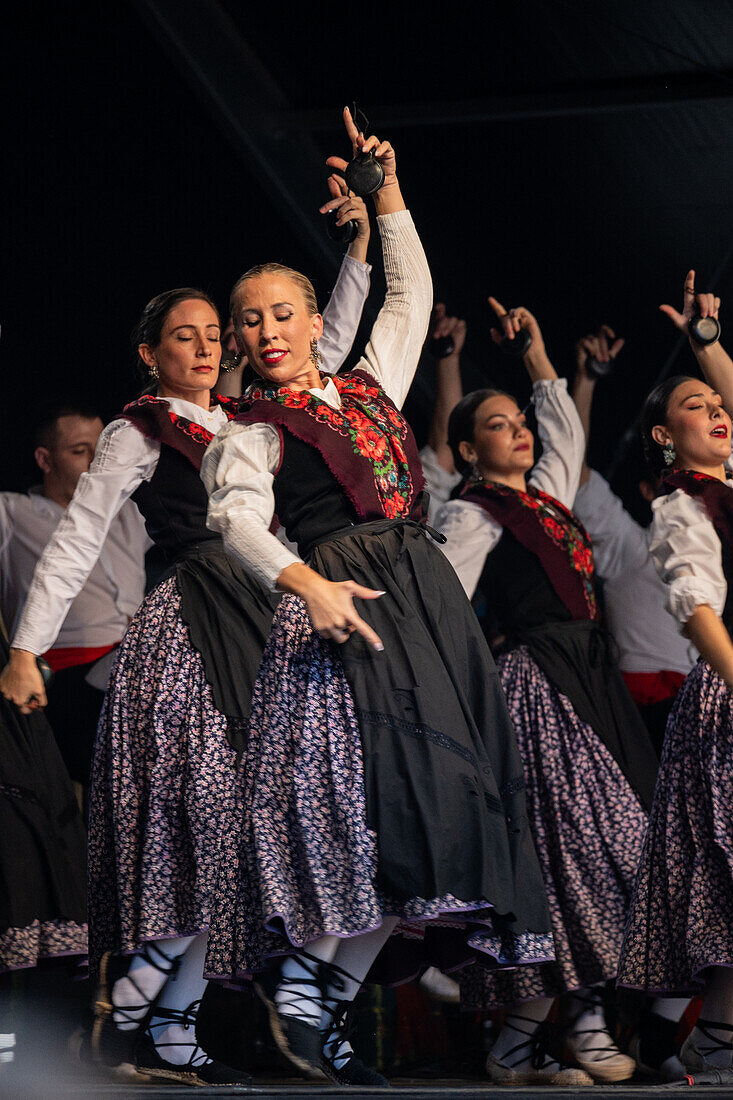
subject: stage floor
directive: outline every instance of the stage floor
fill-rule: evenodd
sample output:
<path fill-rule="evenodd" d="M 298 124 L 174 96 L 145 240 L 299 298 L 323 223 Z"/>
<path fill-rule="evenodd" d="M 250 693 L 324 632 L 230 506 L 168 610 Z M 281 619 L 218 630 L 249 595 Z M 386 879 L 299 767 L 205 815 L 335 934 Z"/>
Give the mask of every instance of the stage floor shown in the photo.
<path fill-rule="evenodd" d="M 304 1100 L 308 1097 L 349 1097 L 361 1100 L 391 1095 L 418 1100 L 467 1100 L 480 1097 L 484 1100 L 506 1100 L 509 1096 L 519 1100 L 555 1100 L 589 1098 L 596 1100 L 641 1100 L 646 1097 L 658 1097 L 662 1100 L 687 1088 L 686 1083 L 662 1084 L 645 1083 L 610 1085 L 596 1085 L 591 1088 L 526 1088 L 496 1087 L 480 1080 L 437 1079 L 428 1081 L 405 1078 L 393 1078 L 390 1089 L 347 1089 L 321 1083 L 300 1082 L 296 1080 L 255 1079 L 250 1087 L 218 1087 L 193 1089 L 179 1085 L 165 1085 L 158 1083 L 118 1083 L 81 1076 L 73 1080 L 61 1076 L 42 1084 L 37 1080 L 22 1079 L 14 1074 L 0 1075 L 0 1095 L 5 1100 L 45 1100 L 49 1097 L 84 1097 L 105 1100 L 122 1100 L 185 1097 L 229 1097 L 252 1096 L 282 1100 Z M 730 1100 L 732 1093 L 731 1087 L 715 1086 L 700 1086 L 697 1093 L 710 1100 Z"/>

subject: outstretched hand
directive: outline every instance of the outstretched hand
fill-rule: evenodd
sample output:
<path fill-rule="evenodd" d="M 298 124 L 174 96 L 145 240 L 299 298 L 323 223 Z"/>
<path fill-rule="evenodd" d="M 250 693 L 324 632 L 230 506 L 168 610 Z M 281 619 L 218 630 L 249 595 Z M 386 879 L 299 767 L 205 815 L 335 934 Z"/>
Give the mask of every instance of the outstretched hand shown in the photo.
<path fill-rule="evenodd" d="M 453 316 L 448 316 L 444 302 L 437 302 L 434 308 L 429 329 L 429 339 L 438 339 L 451 336 L 454 346 L 453 355 L 460 355 L 466 339 L 466 321 Z"/>
<path fill-rule="evenodd" d="M 582 376 L 588 377 L 587 366 L 588 359 L 592 358 L 601 363 L 606 363 L 614 360 L 625 345 L 625 339 L 617 338 L 612 328 L 607 325 L 602 325 L 597 333 L 588 335 L 578 340 L 575 346 L 577 371 Z"/>
<path fill-rule="evenodd" d="M 700 317 L 713 317 L 717 320 L 721 302 L 720 298 L 711 293 L 695 293 L 695 272 L 693 268 L 688 272 L 684 284 L 682 313 L 678 312 L 674 307 L 668 304 L 663 304 L 658 308 L 668 316 L 677 329 L 684 333 L 689 335 L 689 322 L 699 309 Z"/>
<path fill-rule="evenodd" d="M 321 578 L 322 583 L 311 586 L 304 596 L 314 630 L 321 636 L 340 644 L 346 643 L 354 632 L 361 634 L 375 650 L 380 651 L 384 648 L 380 638 L 359 615 L 354 604 L 354 599 L 371 600 L 380 598 L 384 593 L 358 584 L 352 581 L 332 582 Z"/>
<path fill-rule="evenodd" d="M 490 331 L 492 339 L 496 344 L 500 344 L 505 337 L 513 341 L 516 334 L 523 329 L 528 331 L 532 339 L 532 345 L 535 350 L 544 349 L 544 343 L 540 327 L 534 315 L 524 307 L 513 308 L 508 311 L 496 298 L 489 296 L 488 301 L 498 320 L 500 328 L 492 327 Z"/>
<path fill-rule="evenodd" d="M 394 150 L 389 142 L 381 141 L 374 135 L 365 138 L 364 134 L 359 131 L 353 119 L 349 109 L 345 106 L 343 116 L 347 135 L 352 145 L 352 156 L 356 156 L 358 152 L 372 152 L 375 158 L 383 168 L 385 177 L 379 193 L 397 185 L 396 162 Z M 327 159 L 326 163 L 341 174 L 347 169 L 347 161 L 340 157 L 332 156 Z"/>

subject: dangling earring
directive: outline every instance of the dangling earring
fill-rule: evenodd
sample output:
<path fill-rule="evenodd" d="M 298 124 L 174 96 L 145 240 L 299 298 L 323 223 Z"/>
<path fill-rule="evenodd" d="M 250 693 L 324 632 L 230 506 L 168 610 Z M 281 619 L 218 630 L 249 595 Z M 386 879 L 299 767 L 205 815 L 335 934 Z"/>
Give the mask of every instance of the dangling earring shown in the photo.
<path fill-rule="evenodd" d="M 310 357 L 317 368 L 320 368 L 323 358 L 318 348 L 318 342 L 314 337 L 311 341 L 310 350 Z"/>
<path fill-rule="evenodd" d="M 670 440 L 663 448 L 663 456 L 665 464 L 668 466 L 672 465 L 676 457 L 676 453 L 672 443 Z"/>
<path fill-rule="evenodd" d="M 149 366 L 148 372 L 150 377 L 154 380 L 159 380 L 159 372 L 157 363 L 154 362 L 153 364 Z"/>
<path fill-rule="evenodd" d="M 226 373 L 232 372 L 238 368 L 242 360 L 242 353 L 238 352 L 229 355 L 221 360 L 220 367 L 221 370 Z"/>

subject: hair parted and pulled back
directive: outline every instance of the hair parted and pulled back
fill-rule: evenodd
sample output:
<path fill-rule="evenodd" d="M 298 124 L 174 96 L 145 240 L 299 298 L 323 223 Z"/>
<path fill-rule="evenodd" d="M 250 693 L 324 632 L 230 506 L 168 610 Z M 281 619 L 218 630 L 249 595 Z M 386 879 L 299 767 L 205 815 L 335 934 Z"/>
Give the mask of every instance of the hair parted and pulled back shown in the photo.
<path fill-rule="evenodd" d="M 471 471 L 471 466 L 462 456 L 459 449 L 461 442 L 473 443 L 475 431 L 475 417 L 477 409 L 489 398 L 503 396 L 515 400 L 512 396 L 504 391 L 493 388 L 487 388 L 474 391 L 464 396 L 451 412 L 448 424 L 448 440 L 458 472 L 465 477 Z"/>
<path fill-rule="evenodd" d="M 236 313 L 242 289 L 246 282 L 264 275 L 276 275 L 289 279 L 296 284 L 304 300 L 308 313 L 312 315 L 319 313 L 316 295 L 313 285 L 307 276 L 293 268 L 274 262 L 270 262 L 254 266 L 247 271 L 238 279 L 233 288 L 230 297 L 230 314 L 235 324 L 235 328 L 239 327 L 240 323 Z"/>
<path fill-rule="evenodd" d="M 698 381 L 691 375 L 674 375 L 662 382 L 650 392 L 643 406 L 640 427 L 644 456 L 650 470 L 656 477 L 666 468 L 663 447 L 652 437 L 652 431 L 655 426 L 666 426 L 668 418 L 669 404 L 672 395 L 679 385 L 691 381 Z"/>
<path fill-rule="evenodd" d="M 182 302 L 190 300 L 200 300 L 210 305 L 220 325 L 219 312 L 212 298 L 203 290 L 189 287 L 182 287 L 166 291 L 157 295 L 148 302 L 131 334 L 131 341 L 135 351 L 141 343 L 156 348 L 160 342 L 165 321 L 172 310 Z M 136 366 L 143 379 L 148 379 L 149 369 L 138 354 Z"/>

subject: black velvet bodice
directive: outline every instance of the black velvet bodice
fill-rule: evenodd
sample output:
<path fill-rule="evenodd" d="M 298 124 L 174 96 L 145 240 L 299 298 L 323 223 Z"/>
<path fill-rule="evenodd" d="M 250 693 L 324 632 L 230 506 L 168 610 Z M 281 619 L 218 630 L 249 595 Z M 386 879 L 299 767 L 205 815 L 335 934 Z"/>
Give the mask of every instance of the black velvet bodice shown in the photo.
<path fill-rule="evenodd" d="M 359 522 L 355 509 L 319 451 L 286 431 L 282 431 L 282 461 L 274 480 L 275 509 L 279 522 L 285 529 L 288 538 L 297 545 L 301 555 L 306 559 L 312 546 L 334 532 Z"/>
<path fill-rule="evenodd" d="M 164 551 L 167 558 L 172 561 L 182 552 L 204 542 L 220 542 L 220 536 L 206 528 L 208 495 L 198 472 L 189 459 L 172 447 L 161 443 L 159 460 L 152 478 L 140 485 L 132 496 L 144 518 L 147 532 L 155 544 Z"/>
<path fill-rule="evenodd" d="M 509 639 L 518 635 L 524 629 L 530 629 L 556 622 L 570 622 L 572 615 L 553 587 L 538 557 L 522 545 L 509 530 L 504 529 L 498 543 L 487 556 L 478 584 L 474 604 L 482 597 L 486 601 L 490 614 L 487 618 Z"/>

